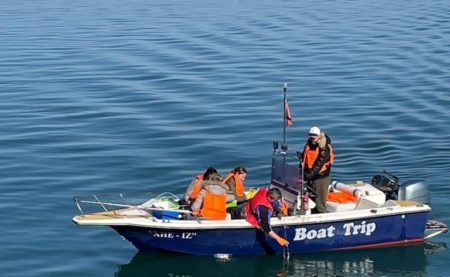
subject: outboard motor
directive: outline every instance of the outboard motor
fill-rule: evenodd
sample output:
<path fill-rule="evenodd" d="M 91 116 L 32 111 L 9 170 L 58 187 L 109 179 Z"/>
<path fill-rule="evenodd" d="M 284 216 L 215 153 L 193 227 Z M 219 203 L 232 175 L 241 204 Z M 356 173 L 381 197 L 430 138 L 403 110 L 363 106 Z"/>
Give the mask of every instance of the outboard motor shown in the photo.
<path fill-rule="evenodd" d="M 382 191 L 386 196 L 386 200 L 391 199 L 396 199 L 396 195 L 398 191 L 399 187 L 399 178 L 393 175 L 386 171 L 384 171 L 380 174 L 376 175 L 372 178 L 371 184 L 376 188 Z"/>
<path fill-rule="evenodd" d="M 397 198 L 399 199 L 397 200 L 411 200 L 424 204 L 430 204 L 430 194 L 429 187 L 427 184 L 419 182 L 409 181 L 400 185 Z"/>
<path fill-rule="evenodd" d="M 382 191 L 386 196 L 386 200 L 392 199 L 393 200 L 412 200 L 422 204 L 430 204 L 430 194 L 428 185 L 420 182 L 410 181 L 404 183 L 399 186 L 399 178 L 384 170 L 382 173 L 374 176 L 371 183 L 374 187 Z"/>

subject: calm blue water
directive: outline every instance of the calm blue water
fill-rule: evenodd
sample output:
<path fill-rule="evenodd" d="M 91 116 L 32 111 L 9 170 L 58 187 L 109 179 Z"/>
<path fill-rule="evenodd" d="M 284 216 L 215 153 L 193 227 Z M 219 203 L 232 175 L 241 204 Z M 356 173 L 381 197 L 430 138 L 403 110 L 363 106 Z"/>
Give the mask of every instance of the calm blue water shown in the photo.
<path fill-rule="evenodd" d="M 0 207 L 2 216 L 0 243 L 0 271 L 2 276 L 204 276 L 207 269 L 217 276 L 445 276 L 450 270 L 449 234 L 437 237 L 430 244 L 407 248 L 292 256 L 289 264 L 283 263 L 282 257 L 234 257 L 230 262 L 218 262 L 211 257 L 141 254 L 110 229 L 79 227 L 70 221 L 77 212 L 71 197 L 93 193 L 163 191 L 182 192 L 192 177 L 208 166 L 214 166 L 224 172 L 242 163 L 249 169 L 248 186 L 267 185 L 270 172 L 271 142 L 282 138 L 282 83 L 289 83 L 288 97 L 295 123 L 287 133 L 291 154 L 302 146 L 309 126 L 318 125 L 332 137 L 337 158 L 333 171 L 334 178 L 343 181 L 360 179 L 367 180 L 383 169 L 389 170 L 405 181 L 414 179 L 426 182 L 431 186 L 433 206 L 432 217 L 449 223 L 450 173 L 450 6 L 448 1 L 352 1 L 348 0 L 322 1 L 194 1 L 43 0 L 29 1 L 3 0 L 0 9 Z"/>

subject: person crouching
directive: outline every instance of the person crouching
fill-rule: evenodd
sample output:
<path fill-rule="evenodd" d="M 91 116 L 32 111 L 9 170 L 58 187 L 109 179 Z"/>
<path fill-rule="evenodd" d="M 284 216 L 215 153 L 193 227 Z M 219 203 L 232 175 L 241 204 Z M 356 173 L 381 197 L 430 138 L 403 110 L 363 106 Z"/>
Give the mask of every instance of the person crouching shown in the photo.
<path fill-rule="evenodd" d="M 193 214 L 207 219 L 218 220 L 223 220 L 227 218 L 226 205 L 227 202 L 231 202 L 235 199 L 233 195 L 228 194 L 228 186 L 223 183 L 223 179 L 221 175 L 217 173 L 213 173 L 208 180 L 203 181 L 201 185 L 202 187 L 198 195 L 193 203 L 191 207 Z"/>
<path fill-rule="evenodd" d="M 287 240 L 277 234 L 271 229 L 270 222 L 270 218 L 275 210 L 275 206 L 282 200 L 282 196 L 281 191 L 277 188 L 260 188 L 254 197 L 248 201 L 245 207 L 246 220 L 256 228 L 261 230 L 269 236 L 274 239 L 282 246 L 286 246 L 290 243 Z"/>

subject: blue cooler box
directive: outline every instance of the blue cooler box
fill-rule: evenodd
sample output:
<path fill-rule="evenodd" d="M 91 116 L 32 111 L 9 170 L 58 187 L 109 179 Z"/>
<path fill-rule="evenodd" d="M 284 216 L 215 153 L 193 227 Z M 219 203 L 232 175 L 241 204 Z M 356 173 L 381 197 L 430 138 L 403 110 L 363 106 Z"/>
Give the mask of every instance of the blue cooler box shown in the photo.
<path fill-rule="evenodd" d="M 152 211 L 153 216 L 159 219 L 181 219 L 182 217 L 181 213 L 176 212 L 172 211 L 167 211 L 161 210 L 163 211 Z"/>
<path fill-rule="evenodd" d="M 172 210 L 177 209 L 180 207 L 177 201 L 167 197 L 159 197 L 157 202 L 155 202 L 153 206 L 158 207 L 163 209 L 161 211 L 157 210 L 152 211 L 153 216 L 159 219 L 180 219 L 182 218 L 182 214 L 178 212 L 174 211 L 168 211 L 164 209 L 170 209 Z"/>

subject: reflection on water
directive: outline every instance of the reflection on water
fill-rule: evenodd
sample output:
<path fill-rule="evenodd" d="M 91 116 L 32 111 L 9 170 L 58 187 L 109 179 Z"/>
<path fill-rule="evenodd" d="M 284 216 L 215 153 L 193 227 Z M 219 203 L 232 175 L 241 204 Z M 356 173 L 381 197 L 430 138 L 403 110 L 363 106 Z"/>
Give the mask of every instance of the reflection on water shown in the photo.
<path fill-rule="evenodd" d="M 436 244 L 427 243 L 422 245 L 365 250 L 339 252 L 317 253 L 304 255 L 300 254 L 291 255 L 289 262 L 285 262 L 281 255 L 271 256 L 241 257 L 233 257 L 227 261 L 221 261 L 209 256 L 205 257 L 154 253 L 137 253 L 128 264 L 120 265 L 116 276 L 228 276 L 378 276 L 383 275 L 422 276 L 426 275 L 427 255 L 437 251 L 447 250 L 446 243 Z"/>

